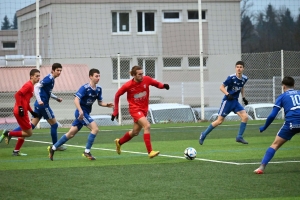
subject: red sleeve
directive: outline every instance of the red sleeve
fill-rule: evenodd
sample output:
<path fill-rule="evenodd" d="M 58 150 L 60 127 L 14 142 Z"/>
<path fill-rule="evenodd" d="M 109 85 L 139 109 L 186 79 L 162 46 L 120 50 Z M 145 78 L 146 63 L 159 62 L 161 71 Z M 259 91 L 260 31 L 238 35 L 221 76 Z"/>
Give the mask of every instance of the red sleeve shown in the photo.
<path fill-rule="evenodd" d="M 114 110 L 113 114 L 115 117 L 118 113 L 119 109 L 118 110 L 119 104 L 119 100 L 120 96 L 124 94 L 127 90 L 128 86 L 127 82 L 126 84 L 125 84 L 119 89 L 115 95 L 114 104 Z"/>
<path fill-rule="evenodd" d="M 152 78 L 147 76 L 148 82 L 149 80 L 149 85 L 151 85 L 160 89 L 164 89 L 164 84 L 160 82 L 159 82 Z"/>
<path fill-rule="evenodd" d="M 18 108 L 20 106 L 24 107 L 22 99 L 24 98 L 24 97 L 21 91 L 19 90 L 20 91 L 16 92 L 15 97 L 16 101 L 16 105 L 18 105 Z"/>

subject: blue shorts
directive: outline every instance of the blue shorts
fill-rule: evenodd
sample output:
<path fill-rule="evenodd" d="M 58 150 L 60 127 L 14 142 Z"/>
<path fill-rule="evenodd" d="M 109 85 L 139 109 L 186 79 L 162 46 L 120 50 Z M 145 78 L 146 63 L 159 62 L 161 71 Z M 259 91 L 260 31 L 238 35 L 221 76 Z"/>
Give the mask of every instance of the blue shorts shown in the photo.
<path fill-rule="evenodd" d="M 79 132 L 79 130 L 84 126 L 88 126 L 91 122 L 95 121 L 90 117 L 89 113 L 84 112 L 83 120 L 79 120 L 78 118 L 79 116 L 79 112 L 77 109 L 75 112 L 75 119 L 72 123 L 72 126 L 77 126 Z"/>
<path fill-rule="evenodd" d="M 294 124 L 291 122 L 285 122 L 285 123 L 278 132 L 277 135 L 278 136 L 286 140 L 291 140 L 291 139 L 295 134 L 300 133 L 300 125 L 299 123 L 295 124 Z"/>
<path fill-rule="evenodd" d="M 239 103 L 237 99 L 233 99 L 235 100 L 223 100 L 221 104 L 221 106 L 219 110 L 218 115 L 223 116 L 221 117 L 226 117 L 229 113 L 233 111 L 235 113 L 239 112 L 240 111 L 244 110 L 244 107 Z"/>
<path fill-rule="evenodd" d="M 35 105 L 34 108 L 34 112 L 36 112 L 39 116 L 39 118 L 43 118 L 42 117 L 47 120 L 48 119 L 54 119 L 55 117 L 53 112 L 49 105 Z"/>

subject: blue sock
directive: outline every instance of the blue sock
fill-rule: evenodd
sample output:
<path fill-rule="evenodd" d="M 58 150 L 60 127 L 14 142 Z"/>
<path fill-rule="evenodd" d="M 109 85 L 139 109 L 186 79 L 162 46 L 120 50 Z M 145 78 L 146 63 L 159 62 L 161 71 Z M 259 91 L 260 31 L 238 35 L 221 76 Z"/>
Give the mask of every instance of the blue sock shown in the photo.
<path fill-rule="evenodd" d="M 54 145 L 57 141 L 57 132 L 58 124 L 56 123 L 52 125 L 51 126 L 51 134 L 52 142 Z"/>
<path fill-rule="evenodd" d="M 92 146 L 96 136 L 95 134 L 90 133 L 88 137 L 88 139 L 86 145 L 86 149 L 91 149 Z"/>
<path fill-rule="evenodd" d="M 66 136 L 65 134 L 53 145 L 57 148 L 65 143 L 69 140 Z"/>
<path fill-rule="evenodd" d="M 213 125 L 211 123 L 203 133 L 202 131 L 202 135 L 205 136 L 209 134 L 215 127 L 211 126 Z"/>
<path fill-rule="evenodd" d="M 240 128 L 238 134 L 238 136 L 236 137 L 242 138 L 243 135 L 246 127 L 247 123 L 243 122 L 240 123 Z"/>
<path fill-rule="evenodd" d="M 269 164 L 268 163 L 273 157 L 276 152 L 276 150 L 270 147 L 269 147 L 266 152 L 263 159 L 262 160 L 261 164 L 265 165 Z"/>
<path fill-rule="evenodd" d="M 13 129 L 13 131 L 21 131 L 22 130 L 21 127 L 16 127 L 18 128 Z M 35 127 L 31 122 L 32 129 L 36 128 Z"/>

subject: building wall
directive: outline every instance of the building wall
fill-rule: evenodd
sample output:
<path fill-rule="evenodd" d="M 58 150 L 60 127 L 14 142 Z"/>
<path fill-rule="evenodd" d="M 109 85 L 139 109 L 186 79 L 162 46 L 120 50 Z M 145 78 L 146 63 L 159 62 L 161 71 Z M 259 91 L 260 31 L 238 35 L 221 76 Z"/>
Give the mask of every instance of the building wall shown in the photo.
<path fill-rule="evenodd" d="M 18 31 L 16 30 L 1 30 L 0 33 L 0 56 L 10 55 L 14 55 L 17 54 L 17 47 Z M 15 48 L 3 48 L 3 43 L 6 42 L 13 42 L 17 45 L 16 46 Z M 0 61 L 1 63 L 4 61 Z"/>

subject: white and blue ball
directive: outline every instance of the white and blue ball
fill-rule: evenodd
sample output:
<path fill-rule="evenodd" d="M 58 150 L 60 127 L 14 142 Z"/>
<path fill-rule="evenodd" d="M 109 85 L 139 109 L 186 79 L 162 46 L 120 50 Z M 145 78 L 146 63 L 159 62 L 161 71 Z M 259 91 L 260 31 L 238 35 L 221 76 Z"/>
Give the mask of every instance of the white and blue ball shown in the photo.
<path fill-rule="evenodd" d="M 184 152 L 184 157 L 188 160 L 194 160 L 196 158 L 197 152 L 193 147 L 189 147 L 185 149 Z"/>

